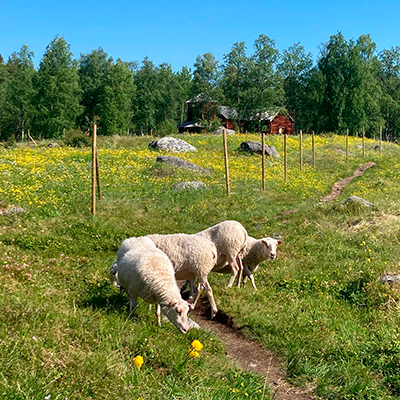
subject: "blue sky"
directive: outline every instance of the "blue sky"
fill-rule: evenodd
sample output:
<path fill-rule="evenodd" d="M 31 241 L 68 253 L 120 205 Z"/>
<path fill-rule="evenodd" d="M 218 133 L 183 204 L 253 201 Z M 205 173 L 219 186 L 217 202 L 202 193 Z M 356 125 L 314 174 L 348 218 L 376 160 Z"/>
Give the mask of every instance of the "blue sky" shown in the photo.
<path fill-rule="evenodd" d="M 329 37 L 341 31 L 346 39 L 357 38 L 362 34 L 370 34 L 379 51 L 400 45 L 400 1 L 346 1 L 340 0 L 327 2 L 312 0 L 239 1 L 235 0 L 227 1 L 164 1 L 154 0 L 134 1 L 74 0 L 59 2 L 44 0 L 33 1 L 19 0 L 0 0 L 0 53 L 6 61 L 11 53 L 19 51 L 24 43 L 35 54 L 34 61 L 37 67 L 49 44 L 57 35 L 65 38 L 75 58 L 100 47 L 115 60 L 120 58 L 124 61 L 142 61 L 146 56 L 157 65 L 166 62 L 177 72 L 184 66 L 192 68 L 197 56 L 210 51 L 218 60 L 223 61 L 223 55 L 229 52 L 234 43 L 244 41 L 251 55 L 254 41 L 262 33 L 274 40 L 280 52 L 299 41 L 316 61 L 321 43 L 328 41 Z"/>

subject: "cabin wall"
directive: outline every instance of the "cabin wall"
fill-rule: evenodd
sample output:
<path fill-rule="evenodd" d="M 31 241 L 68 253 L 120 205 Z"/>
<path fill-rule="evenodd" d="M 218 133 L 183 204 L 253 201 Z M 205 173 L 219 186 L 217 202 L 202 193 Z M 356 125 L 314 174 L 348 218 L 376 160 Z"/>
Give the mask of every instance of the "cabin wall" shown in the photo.
<path fill-rule="evenodd" d="M 280 128 L 284 128 L 285 130 L 284 134 L 285 133 L 289 135 L 293 135 L 293 122 L 287 117 L 282 114 L 279 114 L 270 122 L 269 131 L 270 134 L 279 134 L 279 130 Z"/>

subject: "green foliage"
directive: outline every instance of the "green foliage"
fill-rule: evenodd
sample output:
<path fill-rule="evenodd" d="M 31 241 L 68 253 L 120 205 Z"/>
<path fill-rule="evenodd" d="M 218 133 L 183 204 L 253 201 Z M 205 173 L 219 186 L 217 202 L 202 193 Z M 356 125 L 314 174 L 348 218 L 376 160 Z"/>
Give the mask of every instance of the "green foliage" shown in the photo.
<path fill-rule="evenodd" d="M 72 54 L 70 51 L 70 46 L 63 37 L 56 37 L 47 48 L 44 56 L 40 63 L 35 86 L 36 92 L 35 103 L 38 111 L 33 122 L 33 131 L 36 136 L 41 135 L 45 138 L 56 138 L 60 137 L 64 128 L 74 128 L 79 114 L 83 111 L 80 105 L 81 95 L 81 89 L 79 85 L 76 62 L 72 58 Z"/>
<path fill-rule="evenodd" d="M 99 131 L 102 135 L 127 134 L 128 130 L 132 127 L 132 118 L 133 114 L 132 107 L 132 99 L 134 95 L 135 89 L 133 82 L 133 75 L 128 65 L 120 60 L 108 69 L 101 95 L 101 102 L 102 106 L 99 112 L 100 120 Z"/>
<path fill-rule="evenodd" d="M 162 137 L 174 135 L 178 134 L 178 129 L 175 120 L 174 120 L 168 119 L 170 120 L 165 120 L 159 123 L 156 128 L 154 136 L 158 137 Z"/>
<path fill-rule="evenodd" d="M 64 144 L 68 146 L 75 147 L 84 147 L 91 146 L 91 138 L 83 132 L 79 130 L 69 130 L 66 134 L 64 140 Z"/>

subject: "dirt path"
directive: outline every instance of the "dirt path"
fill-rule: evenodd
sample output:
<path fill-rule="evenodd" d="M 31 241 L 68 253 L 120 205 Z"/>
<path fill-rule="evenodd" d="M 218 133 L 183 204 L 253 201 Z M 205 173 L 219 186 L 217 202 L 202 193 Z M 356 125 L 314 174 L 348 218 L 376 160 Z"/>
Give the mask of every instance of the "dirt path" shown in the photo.
<path fill-rule="evenodd" d="M 332 201 L 342 194 L 343 188 L 349 184 L 355 177 L 358 177 L 362 175 L 367 169 L 377 165 L 376 163 L 372 162 L 367 162 L 366 164 L 362 165 L 359 166 L 351 177 L 342 178 L 337 182 L 333 185 L 331 194 L 328 195 L 322 198 L 322 201 L 326 203 Z"/>
<path fill-rule="evenodd" d="M 214 319 L 210 321 L 210 309 L 206 299 L 202 297 L 193 313 L 196 321 L 202 328 L 210 330 L 217 334 L 225 344 L 227 355 L 240 365 L 241 368 L 265 376 L 266 382 L 272 394 L 273 399 L 282 400 L 311 400 L 316 399 L 312 394 L 314 387 L 298 388 L 288 383 L 286 375 L 282 367 L 282 364 L 278 357 L 272 352 L 264 349 L 255 341 L 250 340 L 246 338 L 239 328 L 234 325 L 232 318 L 220 311 L 219 311 Z"/>

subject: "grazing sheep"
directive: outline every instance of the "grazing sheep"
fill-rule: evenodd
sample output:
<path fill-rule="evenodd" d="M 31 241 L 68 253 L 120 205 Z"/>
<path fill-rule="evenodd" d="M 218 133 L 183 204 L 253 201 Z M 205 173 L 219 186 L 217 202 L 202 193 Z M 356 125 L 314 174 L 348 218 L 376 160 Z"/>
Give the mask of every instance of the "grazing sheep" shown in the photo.
<path fill-rule="evenodd" d="M 155 234 L 146 236 L 154 242 L 157 247 L 165 253 L 172 262 L 177 280 L 192 280 L 197 277 L 197 295 L 191 306 L 194 309 L 200 296 L 202 289 L 204 289 L 211 305 L 211 318 L 213 318 L 218 311 L 216 305 L 213 295 L 212 289 L 208 281 L 208 274 L 214 268 L 217 258 L 217 250 L 214 244 L 209 240 L 203 237 L 195 235 L 181 234 L 159 235 Z M 191 294 L 194 291 L 191 285 Z"/>
<path fill-rule="evenodd" d="M 218 273 L 220 269 L 224 268 L 226 264 L 229 264 L 231 271 L 231 277 L 227 287 L 232 287 L 236 276 L 239 272 L 238 287 L 240 284 L 243 268 L 241 260 L 241 254 L 245 247 L 248 235 L 246 230 L 243 225 L 236 221 L 228 220 L 197 233 L 197 235 L 204 237 L 212 241 L 216 246 L 218 254 L 217 262 L 214 268 Z"/>
<path fill-rule="evenodd" d="M 130 312 L 136 307 L 137 297 L 141 297 L 145 301 L 151 304 L 156 304 L 156 315 L 159 326 L 161 324 L 161 311 L 183 334 L 189 330 L 187 314 L 189 310 L 189 304 L 181 298 L 180 292 L 175 280 L 173 267 L 169 259 L 161 250 L 157 249 L 153 242 L 147 238 L 140 237 L 127 239 L 123 241 L 118 252 L 117 261 L 117 265 L 116 280 L 128 293 L 130 304 Z"/>
<path fill-rule="evenodd" d="M 243 252 L 243 256 L 242 261 L 244 274 L 243 279 L 243 285 L 245 286 L 248 277 L 252 284 L 254 289 L 257 290 L 254 280 L 253 274 L 257 269 L 260 263 L 264 261 L 276 259 L 277 246 L 284 242 L 277 240 L 270 237 L 264 238 L 258 240 L 254 238 L 249 236 L 247 239 L 246 246 Z M 218 271 L 224 273 L 230 273 L 230 269 L 227 265 L 226 267 Z"/>

